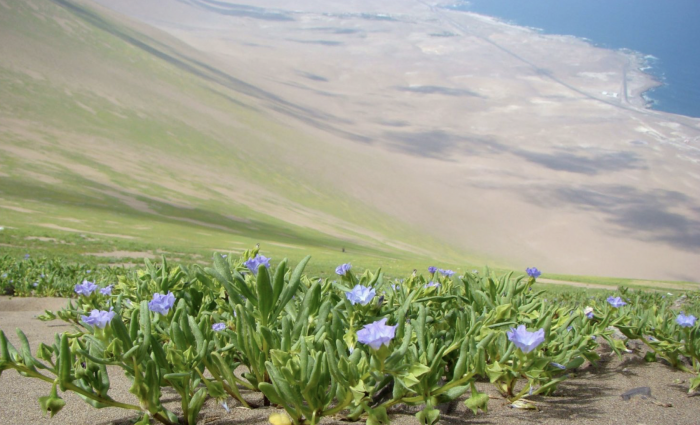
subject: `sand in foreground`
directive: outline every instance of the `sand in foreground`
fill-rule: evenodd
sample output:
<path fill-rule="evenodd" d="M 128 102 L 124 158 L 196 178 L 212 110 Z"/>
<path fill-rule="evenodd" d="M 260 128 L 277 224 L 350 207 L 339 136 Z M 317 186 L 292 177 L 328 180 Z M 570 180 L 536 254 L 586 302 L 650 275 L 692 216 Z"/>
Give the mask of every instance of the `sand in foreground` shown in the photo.
<path fill-rule="evenodd" d="M 554 397 L 532 397 L 541 410 L 529 411 L 509 408 L 507 402 L 501 398 L 489 383 L 478 383 L 477 388 L 490 394 L 489 412 L 476 417 L 459 402 L 452 411 L 443 413 L 441 423 L 452 424 L 591 424 L 697 424 L 700 410 L 700 397 L 687 396 L 688 382 L 692 375 L 677 371 L 661 363 L 647 363 L 642 360 L 644 352 L 627 354 L 620 359 L 601 349 L 603 357 L 597 368 L 590 366 L 582 368 L 576 377 L 561 384 Z M 128 411 L 112 408 L 98 410 L 89 406 L 72 393 L 60 394 L 67 402 L 67 406 L 52 419 L 42 416 L 37 399 L 49 393 L 50 384 L 21 377 L 14 371 L 5 371 L 0 378 L 0 424 L 117 424 L 124 425 L 136 419 L 136 415 Z M 0 297 L 0 326 L 14 345 L 18 341 L 13 329 L 18 327 L 25 331 L 34 351 L 40 342 L 51 343 L 54 333 L 69 330 L 70 326 L 61 321 L 43 322 L 36 319 L 46 309 L 57 309 L 64 303 L 61 299 L 13 298 Z M 200 417 L 200 424 L 228 425 L 241 424 L 266 424 L 270 414 L 278 410 L 270 409 L 249 410 L 237 407 L 237 403 L 229 399 L 230 413 L 226 411 L 211 398 L 206 403 Z M 117 369 L 110 376 L 112 383 L 111 395 L 115 400 L 137 403 L 128 390 L 130 383 Z M 412 425 L 418 423 L 414 416 L 416 407 L 394 409 L 389 413 L 392 424 Z M 651 388 L 652 398 L 634 397 L 626 401 L 619 396 L 623 393 L 638 386 Z M 163 397 L 167 407 L 176 411 L 179 401 L 176 394 L 166 390 Z M 338 419 L 325 419 L 322 423 L 345 423 Z M 256 394 L 250 394 L 250 401 L 260 400 Z"/>

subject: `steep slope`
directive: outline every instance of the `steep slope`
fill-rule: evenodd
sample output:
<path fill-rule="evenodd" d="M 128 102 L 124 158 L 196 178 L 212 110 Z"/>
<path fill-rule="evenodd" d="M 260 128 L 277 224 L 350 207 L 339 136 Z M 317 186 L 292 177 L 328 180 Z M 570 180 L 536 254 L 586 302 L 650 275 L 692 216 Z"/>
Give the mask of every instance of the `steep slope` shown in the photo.
<path fill-rule="evenodd" d="M 263 241 L 338 251 L 341 245 L 383 258 L 429 255 L 440 261 L 468 260 L 521 268 L 535 264 L 548 272 L 694 281 L 700 273 L 700 196 L 696 190 L 700 176 L 700 121 L 644 109 L 640 93 L 656 84 L 640 71 L 638 58 L 627 53 L 604 50 L 567 37 L 547 36 L 471 14 L 448 11 L 430 3 L 408 0 L 329 2 L 262 0 L 248 3 L 207 0 L 98 0 L 118 13 L 110 13 L 93 3 L 62 0 L 19 2 L 0 2 L 0 96 L 0 168 L 5 223 L 41 224 L 140 238 L 177 240 L 214 249 Z M 80 218 L 75 225 L 46 217 Z"/>
<path fill-rule="evenodd" d="M 216 58 L 239 77 L 311 110 L 322 110 L 324 114 L 287 120 L 295 127 L 318 132 L 333 149 L 354 144 L 384 161 L 380 169 L 357 164 L 338 174 L 321 169 L 323 180 L 336 184 L 366 202 L 460 247 L 520 267 L 535 263 L 549 270 L 573 273 L 695 280 L 700 272 L 700 198 L 697 189 L 700 178 L 700 127 L 699 120 L 647 110 L 640 93 L 657 84 L 639 70 L 642 62 L 633 54 L 596 48 L 572 37 L 543 35 L 472 14 L 444 10 L 436 3 L 408 0 L 335 2 L 262 0 L 252 1 L 175 0 L 156 2 L 98 0 L 104 4 L 169 33 Z M 281 119 L 294 115 L 283 109 Z"/>
<path fill-rule="evenodd" d="M 2 225 L 100 233 L 135 240 L 176 240 L 209 249 L 231 250 L 266 241 L 293 247 L 318 247 L 339 252 L 341 247 L 368 254 L 397 256 L 425 254 L 431 241 L 315 177 L 314 166 L 334 167 L 336 162 L 376 163 L 370 155 L 326 147 L 314 137 L 277 120 L 265 111 L 272 107 L 300 117 L 317 113 L 241 80 L 217 67 L 208 57 L 157 30 L 131 22 L 92 3 L 57 1 L 0 2 L 0 208 Z"/>

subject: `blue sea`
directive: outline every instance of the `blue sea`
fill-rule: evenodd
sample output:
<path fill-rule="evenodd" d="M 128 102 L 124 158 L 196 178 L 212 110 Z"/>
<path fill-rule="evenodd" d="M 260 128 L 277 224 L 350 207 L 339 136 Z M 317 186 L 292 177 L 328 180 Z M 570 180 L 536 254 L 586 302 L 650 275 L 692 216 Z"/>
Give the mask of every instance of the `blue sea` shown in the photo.
<path fill-rule="evenodd" d="M 645 93 L 645 97 L 652 109 L 700 118 L 700 0 L 471 0 L 456 4 L 450 9 L 469 11 L 498 18 L 517 25 L 537 28 L 544 33 L 570 35 L 585 39 L 597 46 L 613 49 L 630 49 L 642 54 L 646 60 L 645 71 L 664 84 Z"/>

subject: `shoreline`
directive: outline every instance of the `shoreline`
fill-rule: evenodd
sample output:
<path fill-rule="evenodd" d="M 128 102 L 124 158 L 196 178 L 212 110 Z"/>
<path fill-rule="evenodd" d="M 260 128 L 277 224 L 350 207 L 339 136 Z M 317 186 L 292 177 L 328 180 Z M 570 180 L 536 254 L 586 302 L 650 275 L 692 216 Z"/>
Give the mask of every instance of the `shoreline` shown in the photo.
<path fill-rule="evenodd" d="M 613 52 L 622 54 L 631 59 L 634 64 L 634 69 L 628 71 L 642 74 L 647 81 L 640 81 L 638 87 L 629 87 L 627 96 L 629 104 L 651 111 L 681 116 L 692 119 L 700 119 L 700 116 L 696 116 L 654 108 L 660 102 L 649 94 L 656 89 L 669 85 L 661 80 L 659 76 L 646 71 L 653 68 L 647 58 L 658 60 L 654 55 L 648 54 L 625 47 L 615 48 L 600 45 L 590 38 L 569 34 L 548 33 L 542 28 L 518 24 L 512 21 L 497 16 L 487 15 L 474 11 L 461 9 L 453 4 L 444 4 L 437 7 L 450 11 L 470 14 L 490 23 L 502 25 L 537 34 L 544 37 L 566 37 L 585 43 L 594 48 L 607 50 Z"/>
<path fill-rule="evenodd" d="M 635 86 L 632 85 L 628 86 L 628 101 L 633 105 L 649 110 L 667 113 L 669 112 L 656 110 L 651 107 L 654 101 L 647 98 L 646 93 L 664 85 L 664 82 L 658 80 L 656 76 L 644 71 L 645 68 L 649 68 L 645 59 L 646 55 L 641 52 L 625 48 L 616 50 L 606 49 L 618 52 L 628 58 L 632 65 L 633 69 L 628 72 L 637 74 L 641 81 Z M 603 48 L 582 39 L 577 37 L 578 39 L 588 43 L 595 48 Z"/>

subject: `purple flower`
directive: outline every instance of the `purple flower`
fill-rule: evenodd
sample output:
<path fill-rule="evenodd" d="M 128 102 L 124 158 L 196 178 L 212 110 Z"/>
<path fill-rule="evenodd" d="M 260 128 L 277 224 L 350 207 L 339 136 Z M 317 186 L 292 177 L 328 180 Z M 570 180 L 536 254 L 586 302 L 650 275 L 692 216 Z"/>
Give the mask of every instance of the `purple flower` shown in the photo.
<path fill-rule="evenodd" d="M 390 326 L 385 325 L 388 319 L 384 317 L 383 319 L 367 325 L 357 332 L 358 342 L 368 345 L 373 349 L 378 350 L 383 345 L 388 346 L 395 335 L 395 331 L 398 325 Z"/>
<path fill-rule="evenodd" d="M 432 281 L 425 285 L 424 284 L 424 288 L 439 288 L 440 286 L 440 284 L 436 282 Z"/>
<path fill-rule="evenodd" d="M 39 286 L 38 285 L 38 282 L 34 282 L 32 286 L 35 287 Z"/>
<path fill-rule="evenodd" d="M 89 274 L 91 273 L 91 270 L 87 270 L 86 273 Z"/>
<path fill-rule="evenodd" d="M 589 319 L 593 319 L 594 317 L 593 307 L 587 306 L 584 310 L 584 315 Z"/>
<path fill-rule="evenodd" d="M 683 327 L 692 327 L 695 325 L 696 321 L 697 320 L 695 316 L 691 315 L 687 316 L 682 312 L 677 316 L 676 320 L 677 324 Z"/>
<path fill-rule="evenodd" d="M 112 292 L 113 285 L 110 285 L 104 288 L 100 289 L 100 293 L 103 295 L 111 295 L 111 290 Z"/>
<path fill-rule="evenodd" d="M 363 306 L 368 304 L 376 294 L 375 288 L 366 287 L 358 284 L 350 292 L 346 292 L 346 296 L 349 301 L 354 305 L 358 303 Z"/>
<path fill-rule="evenodd" d="M 162 315 L 166 315 L 171 307 L 172 308 L 175 302 L 175 298 L 173 294 L 169 291 L 167 295 L 165 295 L 158 293 L 153 294 L 153 299 L 148 303 L 149 309 L 153 312 L 158 313 Z"/>
<path fill-rule="evenodd" d="M 528 268 L 526 269 L 526 273 L 532 278 L 536 279 L 537 278 L 541 275 L 541 272 L 535 267 L 531 267 L 533 268 Z"/>
<path fill-rule="evenodd" d="M 438 270 L 437 267 L 431 266 L 429 267 L 428 268 L 428 272 L 431 274 L 435 274 L 437 271 Z"/>
<path fill-rule="evenodd" d="M 445 276 L 450 277 L 455 274 L 455 272 L 451 270 L 441 269 L 439 269 L 439 272 Z"/>
<path fill-rule="evenodd" d="M 396 284 L 391 284 L 391 288 L 395 291 L 399 291 L 400 289 L 400 285 Z"/>
<path fill-rule="evenodd" d="M 268 258 L 260 254 L 259 254 L 252 258 L 248 260 L 243 264 L 252 272 L 252 274 L 256 275 L 260 266 L 263 265 L 267 268 L 271 267 L 270 266 L 269 262 L 271 258 Z"/>
<path fill-rule="evenodd" d="M 627 304 L 626 302 L 621 299 L 621 297 L 616 297 L 608 296 L 607 301 L 611 306 L 615 308 L 619 308 Z"/>
<path fill-rule="evenodd" d="M 340 275 L 341 276 L 345 276 L 347 273 L 351 268 L 352 267 L 350 263 L 344 263 L 346 264 L 339 265 L 335 270 L 336 274 Z"/>
<path fill-rule="evenodd" d="M 521 349 L 523 353 L 528 353 L 541 344 L 545 339 L 544 329 L 542 328 L 534 332 L 528 332 L 524 324 L 517 327 L 519 328 L 512 328 L 507 334 L 508 339 L 514 343 L 517 347 Z"/>
<path fill-rule="evenodd" d="M 77 294 L 85 296 L 88 296 L 93 292 L 98 289 L 98 286 L 92 282 L 85 280 L 83 280 L 82 284 L 77 284 L 75 285 L 74 290 Z"/>
<path fill-rule="evenodd" d="M 221 322 L 220 323 L 216 323 L 212 325 L 212 329 L 215 331 L 220 332 L 218 331 L 222 331 L 227 328 L 226 327 L 225 323 Z"/>
<path fill-rule="evenodd" d="M 30 258 L 30 254 L 25 254 L 24 259 L 29 259 Z"/>
<path fill-rule="evenodd" d="M 103 311 L 95 309 L 90 312 L 90 316 L 81 316 L 82 321 L 89 325 L 98 327 L 99 328 L 105 328 L 108 323 L 110 323 L 115 314 L 110 307 L 110 311 Z"/>
<path fill-rule="evenodd" d="M 555 367 L 562 370 L 564 370 L 567 368 L 563 365 L 555 362 L 551 362 L 550 364 Z"/>

